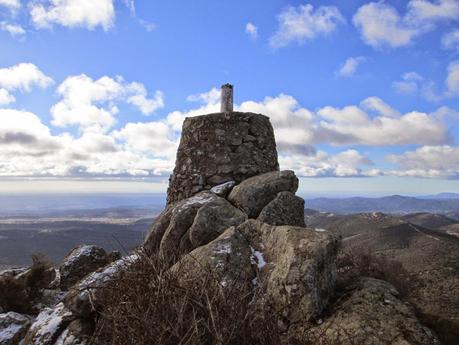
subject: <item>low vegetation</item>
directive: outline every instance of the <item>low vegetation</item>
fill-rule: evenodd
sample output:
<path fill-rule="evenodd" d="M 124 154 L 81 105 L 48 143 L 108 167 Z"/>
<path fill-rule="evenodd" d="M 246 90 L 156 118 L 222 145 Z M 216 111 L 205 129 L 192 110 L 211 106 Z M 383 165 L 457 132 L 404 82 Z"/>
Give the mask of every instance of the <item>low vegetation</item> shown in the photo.
<path fill-rule="evenodd" d="M 106 289 L 106 301 L 97 321 L 95 334 L 92 340 L 93 345 L 163 344 L 168 345 L 176 344 L 199 345 L 207 344 L 230 345 L 277 345 L 281 343 L 280 339 L 287 336 L 286 325 L 281 312 L 272 308 L 266 300 L 266 289 L 260 279 L 255 286 L 246 286 L 235 281 L 222 283 L 220 277 L 203 267 L 207 273 L 199 277 L 183 278 L 181 267 L 171 270 L 157 258 L 145 258 L 134 265 L 119 279 Z M 302 330 L 289 338 L 288 343 L 305 345 L 317 343 L 317 335 L 307 330 Z M 322 345 L 334 345 L 340 343 L 321 340 Z"/>
<path fill-rule="evenodd" d="M 41 289 L 44 287 L 44 282 L 48 279 L 49 271 L 52 266 L 48 259 L 43 254 L 34 254 L 32 257 L 32 266 L 20 276 L 8 276 L 0 277 L 0 308 L 5 311 L 12 311 L 25 314 L 34 314 L 33 302 L 40 294 Z"/>
<path fill-rule="evenodd" d="M 408 271 L 404 268 L 401 262 L 389 258 L 383 255 L 378 255 L 371 251 L 362 251 L 351 250 L 340 253 L 337 261 L 338 277 L 338 289 L 347 286 L 360 277 L 370 277 L 387 281 L 396 287 L 402 298 L 406 298 L 416 282 L 416 279 L 410 275 Z"/>

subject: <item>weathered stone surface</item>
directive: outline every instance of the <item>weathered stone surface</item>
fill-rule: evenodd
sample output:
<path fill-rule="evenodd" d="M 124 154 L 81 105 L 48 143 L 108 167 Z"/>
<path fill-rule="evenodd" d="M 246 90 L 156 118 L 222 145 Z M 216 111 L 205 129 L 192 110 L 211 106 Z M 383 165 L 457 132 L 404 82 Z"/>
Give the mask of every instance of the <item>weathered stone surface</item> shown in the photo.
<path fill-rule="evenodd" d="M 252 177 L 245 180 L 233 188 L 228 198 L 229 201 L 244 211 L 251 218 L 256 218 L 265 206 L 275 198 L 279 192 L 288 191 L 295 193 L 298 188 L 298 180 L 293 171 L 286 170 L 284 171 L 278 171 L 270 172 L 257 176 Z"/>
<path fill-rule="evenodd" d="M 28 287 L 33 282 L 34 286 L 40 288 L 49 288 L 52 283 L 56 277 L 56 270 L 52 267 L 48 268 L 44 268 L 43 272 L 38 277 L 35 273 L 37 272 L 31 267 L 24 271 L 14 276 L 14 277 L 19 283 L 25 287 Z M 39 279 L 36 278 L 39 277 Z"/>
<path fill-rule="evenodd" d="M 33 319 L 31 316 L 19 314 L 14 312 L 9 312 L 4 314 L 0 314 L 0 345 L 18 345 L 25 335 L 27 331 L 32 323 Z"/>
<path fill-rule="evenodd" d="M 86 345 L 90 343 L 91 336 L 94 330 L 91 322 L 80 319 L 78 319 L 71 322 L 58 338 L 55 343 L 55 345 Z"/>
<path fill-rule="evenodd" d="M 159 251 L 161 241 L 163 236 L 170 224 L 172 214 L 175 208 L 175 204 L 172 204 L 167 206 L 155 220 L 145 238 L 143 245 L 144 250 L 150 255 Z"/>
<path fill-rule="evenodd" d="M 160 242 L 159 251 L 160 255 L 166 260 L 172 262 L 182 254 L 179 250 L 180 242 L 183 237 L 191 226 L 199 209 L 203 206 L 211 202 L 219 199 L 219 197 L 212 193 L 205 191 L 207 192 L 202 192 L 190 198 L 181 201 L 174 207 L 170 215 L 170 221 L 167 228 L 165 230 Z M 155 246 L 145 243 L 146 247 L 149 248 Z"/>
<path fill-rule="evenodd" d="M 192 249 L 206 244 L 215 239 L 229 227 L 238 225 L 247 220 L 247 215 L 243 212 L 233 206 L 227 201 L 221 198 L 220 199 L 207 203 L 199 209 L 193 222 L 187 233 L 189 237 Z"/>
<path fill-rule="evenodd" d="M 0 278 L 13 277 L 15 277 L 22 273 L 23 273 L 29 269 L 27 268 L 23 267 L 25 268 L 14 268 L 1 271 L 0 272 Z"/>
<path fill-rule="evenodd" d="M 274 225 L 288 225 L 304 227 L 305 226 L 304 217 L 304 199 L 293 194 L 293 193 L 287 191 L 278 193 L 275 199 L 274 199 L 264 207 L 257 219 L 262 222 Z"/>
<path fill-rule="evenodd" d="M 425 345 L 431 345 L 440 344 L 433 332 L 422 325 L 416 317 L 412 307 L 398 299 L 398 292 L 390 283 L 371 278 L 363 278 L 350 287 L 346 294 L 341 298 L 331 311 L 331 316 L 318 327 L 317 334 L 322 334 L 317 343 L 322 345 L 338 342 L 344 345 L 362 344 L 375 345 L 408 345 L 412 344 Z"/>
<path fill-rule="evenodd" d="M 64 304 L 60 303 L 55 308 L 46 308 L 39 314 L 27 333 L 24 341 L 24 345 L 55 345 L 56 341 L 70 322 L 76 319 L 69 310 L 65 308 Z"/>
<path fill-rule="evenodd" d="M 97 269 L 106 265 L 110 262 L 110 257 L 103 248 L 92 245 L 81 245 L 81 246 L 74 248 L 64 259 L 59 268 L 60 276 L 60 285 L 62 289 L 67 289 L 76 283 L 88 274 L 97 270 Z"/>
<path fill-rule="evenodd" d="M 91 318 L 96 310 L 103 304 L 104 294 L 104 287 L 118 278 L 123 271 L 127 269 L 141 258 L 139 254 L 135 253 L 131 255 L 118 260 L 112 263 L 107 266 L 96 271 L 87 276 L 77 284 L 70 289 L 65 299 L 64 303 L 66 307 L 79 317 L 84 318 Z"/>
<path fill-rule="evenodd" d="M 183 279 L 199 279 L 209 274 L 220 279 L 220 284 L 223 288 L 229 284 L 249 284 L 255 276 L 251 261 L 251 249 L 249 244 L 240 232 L 235 231 L 235 227 L 231 227 L 213 241 L 203 246 L 197 248 L 183 257 L 170 269 L 175 270 L 179 270 L 182 274 Z"/>
<path fill-rule="evenodd" d="M 273 226 L 253 220 L 249 220 L 236 228 L 251 242 L 255 252 L 267 263 L 260 276 L 266 282 L 268 298 L 285 318 L 286 322 L 294 324 L 300 321 L 304 322 L 317 316 L 323 311 L 334 291 L 336 276 L 336 269 L 335 262 L 339 241 L 328 233 L 320 233 L 308 228 L 289 226 Z"/>
<path fill-rule="evenodd" d="M 210 189 L 210 191 L 217 195 L 225 198 L 235 185 L 237 183 L 234 181 L 229 181 L 222 184 L 215 186 Z"/>
<path fill-rule="evenodd" d="M 168 204 L 187 198 L 200 191 L 228 181 L 234 180 L 238 183 L 249 177 L 278 169 L 277 153 L 273 130 L 268 117 L 260 114 L 233 112 L 228 113 L 219 113 L 187 118 L 183 125 L 181 141 L 178 149 L 175 168 L 170 180 L 168 191 Z"/>

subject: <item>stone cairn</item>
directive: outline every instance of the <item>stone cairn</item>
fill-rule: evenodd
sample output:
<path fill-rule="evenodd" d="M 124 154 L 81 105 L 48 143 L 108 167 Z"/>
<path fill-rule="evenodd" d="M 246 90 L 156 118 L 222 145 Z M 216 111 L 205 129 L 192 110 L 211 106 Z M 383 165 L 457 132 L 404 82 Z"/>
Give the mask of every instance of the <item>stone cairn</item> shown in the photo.
<path fill-rule="evenodd" d="M 175 168 L 170 178 L 167 200 L 168 204 L 187 198 L 203 190 L 208 190 L 217 185 L 230 181 L 240 182 L 250 177 L 279 169 L 274 133 L 268 117 L 260 114 L 236 112 L 232 112 L 233 86 L 225 83 L 222 87 L 222 112 L 218 113 L 187 118 L 184 122 L 180 144 L 178 149 Z"/>
<path fill-rule="evenodd" d="M 170 270 L 179 269 L 183 274 L 182 279 L 199 279 L 211 272 L 219 281 L 222 289 L 234 283 L 253 289 L 259 284 L 267 287 L 263 299 L 281 313 L 282 319 L 280 326 L 286 337 L 280 344 L 289 344 L 289 335 L 309 326 L 320 317 L 334 294 L 336 277 L 336 258 L 339 241 L 331 232 L 306 228 L 304 221 L 304 200 L 296 195 L 298 180 L 293 171 L 279 171 L 274 133 L 268 117 L 260 114 L 233 112 L 233 87 L 226 83 L 222 88 L 222 112 L 185 119 L 175 168 L 170 180 L 166 208 L 156 219 L 145 239 L 141 250 L 122 258 L 116 253 L 107 254 L 102 248 L 85 245 L 75 248 L 58 268 L 52 268 L 43 284 L 44 290 L 36 304 L 40 306 L 36 317 L 0 309 L 0 345 L 89 345 L 97 315 L 106 303 L 104 289 L 119 278 L 122 272 L 149 255 L 157 255 L 171 265 Z M 316 344 L 329 344 L 336 340 L 343 324 L 351 342 L 343 342 L 344 345 L 361 344 L 376 345 L 387 344 L 386 339 L 393 339 L 392 344 L 406 344 L 405 337 L 420 345 L 437 344 L 435 336 L 427 332 L 409 308 L 396 298 L 397 292 L 390 284 L 373 279 L 360 281 L 348 294 L 348 299 L 315 329 L 323 341 Z M 0 271 L 0 277 L 7 275 L 20 282 L 25 280 L 31 269 Z"/>

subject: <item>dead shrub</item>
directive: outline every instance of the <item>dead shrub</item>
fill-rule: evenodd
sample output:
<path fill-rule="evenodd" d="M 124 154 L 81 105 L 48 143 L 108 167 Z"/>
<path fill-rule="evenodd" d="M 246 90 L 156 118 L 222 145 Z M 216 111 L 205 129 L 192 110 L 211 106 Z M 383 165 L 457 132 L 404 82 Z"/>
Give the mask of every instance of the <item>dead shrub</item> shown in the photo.
<path fill-rule="evenodd" d="M 24 272 L 16 276 L 5 276 L 0 278 L 0 306 L 5 311 L 12 311 L 20 313 L 32 314 L 36 312 L 33 307 L 33 303 L 36 298 L 40 297 L 42 289 L 48 287 L 46 286 L 52 278 L 50 275 L 52 271 L 52 265 L 48 259 L 43 254 L 34 254 L 32 257 L 32 266 Z"/>
<path fill-rule="evenodd" d="M 24 285 L 13 277 L 8 276 L 0 278 L 0 306 L 2 310 L 6 312 L 11 311 L 28 314 L 31 310 L 32 301 L 31 300 L 28 292 Z"/>
<path fill-rule="evenodd" d="M 142 254 L 142 259 L 133 264 L 114 281 L 104 288 L 103 305 L 98 314 L 94 334 L 91 341 L 91 345 L 129 345 L 133 344 L 146 345 L 154 344 L 159 345 L 277 345 L 281 344 L 300 345 L 336 345 L 341 344 L 339 340 L 329 340 L 321 333 L 319 334 L 312 329 L 313 325 L 306 320 L 295 325 L 289 324 L 285 319 L 283 311 L 277 309 L 268 302 L 266 291 L 266 283 L 258 276 L 256 283 L 243 284 L 238 278 L 228 281 L 229 274 L 216 274 L 214 270 L 204 267 L 199 274 L 191 275 L 182 266 L 172 270 L 156 256 L 149 257 Z"/>
<path fill-rule="evenodd" d="M 183 275 L 180 269 L 172 270 L 157 258 L 144 257 L 105 290 L 105 304 L 97 323 L 93 344 L 125 345 L 130 344 L 175 344 L 217 344 L 222 345 L 243 344 L 279 344 L 280 333 L 276 316 L 270 312 L 269 306 L 263 302 L 259 295 L 260 290 L 233 282 L 222 281 L 209 271 L 201 276 L 188 279 L 180 279 Z"/>
<path fill-rule="evenodd" d="M 383 255 L 378 255 L 370 251 L 366 251 L 350 250 L 351 251 L 341 252 L 338 256 L 337 264 L 338 276 L 338 288 L 343 288 L 351 283 L 360 277 L 370 277 L 387 281 L 396 287 L 402 297 L 407 297 L 415 284 L 416 281 L 403 266 L 401 262 L 389 258 Z"/>

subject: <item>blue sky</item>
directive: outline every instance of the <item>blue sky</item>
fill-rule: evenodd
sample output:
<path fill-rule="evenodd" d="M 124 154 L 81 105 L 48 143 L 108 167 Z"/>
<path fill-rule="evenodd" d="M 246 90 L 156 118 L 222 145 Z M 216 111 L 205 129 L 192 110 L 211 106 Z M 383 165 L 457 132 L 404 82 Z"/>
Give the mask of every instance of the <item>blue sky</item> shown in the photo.
<path fill-rule="evenodd" d="M 426 194 L 459 190 L 459 0 L 365 1 L 218 1 L 202 0 L 184 1 L 48 0 L 44 1 L 0 0 L 0 118 L 0 189 L 4 191 L 164 191 L 174 160 L 183 117 L 218 111 L 218 87 L 225 82 L 234 83 L 236 109 L 261 112 L 271 117 L 275 130 L 282 168 L 294 169 L 302 179 L 302 193 L 327 194 Z"/>

